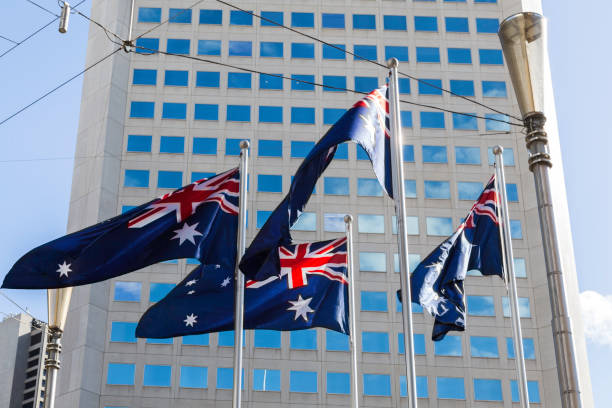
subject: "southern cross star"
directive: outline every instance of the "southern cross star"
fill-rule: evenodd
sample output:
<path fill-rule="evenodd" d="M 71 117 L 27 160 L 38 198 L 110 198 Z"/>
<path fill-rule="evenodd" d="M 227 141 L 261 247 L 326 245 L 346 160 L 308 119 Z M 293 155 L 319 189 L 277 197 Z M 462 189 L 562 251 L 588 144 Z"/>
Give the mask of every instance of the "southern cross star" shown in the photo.
<path fill-rule="evenodd" d="M 184 321 L 186 326 L 188 326 L 193 327 L 196 322 L 197 324 L 197 320 L 196 320 L 198 316 L 197 316 L 192 313 L 193 314 L 187 315 L 186 314 L 186 318 Z"/>
<path fill-rule="evenodd" d="M 226 277 L 222 282 L 220 286 L 222 287 L 226 287 L 231 281 L 230 277 Z"/>
<path fill-rule="evenodd" d="M 308 321 L 308 313 L 312 313 L 315 311 L 309 307 L 309 303 L 311 302 L 312 298 L 303 299 L 299 294 L 297 301 L 288 301 L 293 305 L 286 310 L 291 310 L 295 311 L 295 315 L 294 320 L 297 320 L 300 316 L 306 321 Z"/>
<path fill-rule="evenodd" d="M 58 272 L 59 273 L 59 277 L 66 276 L 64 277 L 68 277 L 68 273 L 73 271 L 70 268 L 71 264 L 69 264 L 65 261 L 64 260 L 63 264 L 58 264 L 59 269 L 55 272 Z"/>
<path fill-rule="evenodd" d="M 177 234 L 170 240 L 179 239 L 179 246 L 183 244 L 186 241 L 188 241 L 195 245 L 195 236 L 202 236 L 202 233 L 196 230 L 198 223 L 196 223 L 190 226 L 186 221 L 180 229 L 173 231 Z"/>
<path fill-rule="evenodd" d="M 191 286 L 195 284 L 198 281 L 195 279 L 193 279 L 187 282 L 186 283 L 185 285 L 187 286 Z"/>
<path fill-rule="evenodd" d="M 187 295 L 191 295 L 195 293 L 195 291 L 193 290 L 191 290 L 187 292 Z"/>

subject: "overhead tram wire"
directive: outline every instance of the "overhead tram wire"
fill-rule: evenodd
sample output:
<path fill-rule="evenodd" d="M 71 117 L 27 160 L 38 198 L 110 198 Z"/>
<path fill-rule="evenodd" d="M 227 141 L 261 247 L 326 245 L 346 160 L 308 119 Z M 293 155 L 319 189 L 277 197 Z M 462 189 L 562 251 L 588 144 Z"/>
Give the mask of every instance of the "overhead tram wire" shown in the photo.
<path fill-rule="evenodd" d="M 25 309 L 7 295 L 4 291 L 0 290 L 0 295 L 1 295 L 11 302 L 14 305 L 29 316 L 36 320 L 40 321 L 42 320 L 38 319 L 35 317 Z"/>
<path fill-rule="evenodd" d="M 31 0 L 24 0 L 31 4 L 43 10 L 48 13 L 57 17 L 58 18 L 61 16 L 57 14 L 35 2 Z"/>
<path fill-rule="evenodd" d="M 0 39 L 1 38 L 14 44 L 19 44 L 19 43 L 4 36 L 0 35 Z"/>
<path fill-rule="evenodd" d="M 280 27 L 328 46 L 352 56 L 357 59 L 368 62 L 388 70 L 387 66 L 377 61 L 368 59 L 346 49 L 335 45 L 321 39 L 272 20 L 251 11 L 243 9 L 237 6 L 223 0 L 214 0 L 227 6 L 251 15 Z M 406 77 L 425 84 L 441 91 L 486 108 L 496 113 L 501 114 L 522 122 L 520 118 L 509 114 L 472 99 L 431 83 L 425 80 L 414 77 L 414 76 L 398 70 L 399 74 Z"/>

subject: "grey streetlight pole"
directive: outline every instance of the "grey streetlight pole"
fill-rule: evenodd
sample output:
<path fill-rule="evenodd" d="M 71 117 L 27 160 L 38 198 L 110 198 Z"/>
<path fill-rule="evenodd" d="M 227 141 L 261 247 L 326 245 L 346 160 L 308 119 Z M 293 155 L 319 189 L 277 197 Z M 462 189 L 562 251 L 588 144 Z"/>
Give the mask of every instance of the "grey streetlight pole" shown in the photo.
<path fill-rule="evenodd" d="M 60 360 L 61 346 L 60 341 L 64 328 L 72 291 L 72 287 L 57 289 L 48 289 L 47 293 L 48 301 L 48 341 L 46 349 L 47 357 L 45 360 L 45 365 L 47 378 L 44 403 L 44 408 L 54 408 L 55 404 L 55 395 L 58 372 L 60 367 Z"/>
<path fill-rule="evenodd" d="M 544 113 L 544 89 L 547 61 L 547 27 L 546 20 L 540 13 L 524 12 L 510 16 L 501 23 L 498 33 L 527 133 L 525 140 L 530 154 L 528 163 L 530 171 L 534 174 L 536 195 L 537 199 L 552 315 L 552 327 L 562 404 L 562 408 L 577 408 L 582 406 L 572 329 L 566 297 L 558 236 L 556 228 L 549 173 L 552 163 L 548 147 L 548 139 L 544 127 L 546 120 Z"/>

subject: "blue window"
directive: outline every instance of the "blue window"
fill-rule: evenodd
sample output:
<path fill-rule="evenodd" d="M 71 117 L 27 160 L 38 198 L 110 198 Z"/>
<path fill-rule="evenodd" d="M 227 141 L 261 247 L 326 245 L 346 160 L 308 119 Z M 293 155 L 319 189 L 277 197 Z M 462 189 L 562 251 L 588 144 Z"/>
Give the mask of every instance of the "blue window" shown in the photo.
<path fill-rule="evenodd" d="M 322 28 L 328 28 L 345 29 L 345 18 L 344 14 L 326 13 L 322 13 Z"/>
<path fill-rule="evenodd" d="M 294 225 L 290 230 L 311 231 L 316 231 L 316 213 L 304 212 L 300 216 Z"/>
<path fill-rule="evenodd" d="M 377 61 L 377 54 L 376 45 L 354 45 L 353 51 L 355 55 L 353 60 L 368 60 Z"/>
<path fill-rule="evenodd" d="M 402 46 L 385 46 L 385 59 L 388 60 L 391 58 L 396 58 L 400 61 L 405 62 L 409 61 L 408 47 Z"/>
<path fill-rule="evenodd" d="M 367 14 L 353 14 L 353 29 L 367 29 L 376 30 L 376 20 L 375 15 Z"/>
<path fill-rule="evenodd" d="M 357 196 L 381 197 L 383 192 L 382 188 L 380 184 L 377 179 L 365 178 L 358 178 L 357 183 Z"/>
<path fill-rule="evenodd" d="M 387 312 L 387 296 L 386 292 L 361 291 L 361 311 L 376 311 Z"/>
<path fill-rule="evenodd" d="M 426 217 L 427 234 L 433 236 L 450 236 L 453 231 L 453 226 L 451 218 L 441 217 Z"/>
<path fill-rule="evenodd" d="M 188 75 L 189 71 L 167 70 L 165 72 L 164 85 L 169 86 L 188 86 Z"/>
<path fill-rule="evenodd" d="M 233 389 L 233 368 L 217 367 L 217 378 L 216 389 Z M 241 389 L 244 389 L 244 368 L 241 374 L 242 379 L 241 384 Z M 233 333 L 232 338 L 233 340 Z"/>
<path fill-rule="evenodd" d="M 317 350 L 317 334 L 315 329 L 309 329 L 307 330 L 299 330 L 290 332 L 290 349 L 313 350 Z"/>
<path fill-rule="evenodd" d="M 229 56 L 248 56 L 248 57 L 252 56 L 252 45 L 251 41 L 229 41 Z"/>
<path fill-rule="evenodd" d="M 482 81 L 482 88 L 483 96 L 486 97 L 499 98 L 503 98 L 507 97 L 507 93 L 506 84 L 504 81 Z"/>
<path fill-rule="evenodd" d="M 446 31 L 448 32 L 469 33 L 469 27 L 468 18 L 458 17 L 445 17 L 445 23 Z"/>
<path fill-rule="evenodd" d="M 504 166 L 513 166 L 515 165 L 513 152 L 513 148 L 504 148 L 503 152 Z M 493 165 L 495 160 L 494 158 L 493 149 L 494 148 L 490 147 L 488 149 L 488 163 L 489 165 Z"/>
<path fill-rule="evenodd" d="M 192 183 L 200 180 L 209 178 L 215 175 L 215 173 L 213 172 L 192 172 L 191 177 L 191 181 Z"/>
<path fill-rule="evenodd" d="M 198 46 L 197 55 L 221 56 L 221 40 L 198 40 Z"/>
<path fill-rule="evenodd" d="M 205 333 L 207 334 L 187 335 L 182 337 L 182 344 L 185 345 L 204 346 L 208 346 L 209 344 L 209 334 Z"/>
<path fill-rule="evenodd" d="M 157 74 L 157 70 L 151 69 L 133 69 L 133 85 L 156 85 Z"/>
<path fill-rule="evenodd" d="M 291 57 L 294 58 L 310 59 L 314 59 L 314 43 L 291 43 Z"/>
<path fill-rule="evenodd" d="M 108 363 L 107 380 L 107 385 L 134 385 L 135 364 Z"/>
<path fill-rule="evenodd" d="M 282 58 L 284 54 L 283 49 L 283 42 L 266 42 L 262 41 L 260 44 L 260 57 L 273 57 Z"/>
<path fill-rule="evenodd" d="M 523 346 L 524 358 L 529 360 L 529 359 L 533 360 L 536 358 L 535 353 L 535 349 L 534 342 L 533 338 L 523 338 Z M 513 338 L 506 338 L 507 355 L 509 359 L 515 359 L 515 354 Z"/>
<path fill-rule="evenodd" d="M 537 381 L 527 381 L 528 394 L 528 398 L 530 403 L 540 403 L 540 397 L 538 383 Z M 510 382 L 511 388 L 512 402 L 519 402 L 519 393 L 517 381 L 512 380 Z"/>
<path fill-rule="evenodd" d="M 250 105 L 227 105 L 226 121 L 247 122 L 251 121 L 250 120 Z"/>
<path fill-rule="evenodd" d="M 167 39 L 167 47 L 166 51 L 170 53 L 181 54 L 190 54 L 190 39 Z"/>
<path fill-rule="evenodd" d="M 406 17 L 402 15 L 383 15 L 383 22 L 384 30 L 406 31 L 407 29 Z"/>
<path fill-rule="evenodd" d="M 159 50 L 159 38 L 138 38 L 136 41 L 136 52 L 142 54 L 153 54 Z"/>
<path fill-rule="evenodd" d="M 270 369 L 253 369 L 253 389 L 257 391 L 281 391 L 280 385 L 281 377 L 280 370 Z"/>
<path fill-rule="evenodd" d="M 403 161 L 406 162 L 413 162 L 415 161 L 414 156 L 414 146 L 412 145 L 404 145 L 403 148 Z"/>
<path fill-rule="evenodd" d="M 265 26 L 278 27 L 278 25 L 283 25 L 283 12 L 269 11 L 263 11 L 262 10 L 261 15 L 264 19 L 261 19 L 261 26 Z M 266 21 L 265 19 L 270 20 L 272 21 Z"/>
<path fill-rule="evenodd" d="M 423 161 L 425 163 L 447 163 L 447 150 L 446 146 L 436 146 L 422 145 Z"/>
<path fill-rule="evenodd" d="M 405 188 L 405 197 L 408 198 L 416 198 L 417 194 L 416 193 L 416 180 L 404 180 Z"/>
<path fill-rule="evenodd" d="M 199 388 L 203 389 L 207 388 L 207 375 L 208 371 L 207 367 L 187 366 L 180 366 L 180 387 L 185 388 Z"/>
<path fill-rule="evenodd" d="M 497 0 L 474 0 L 474 3 L 497 3 Z"/>
<path fill-rule="evenodd" d="M 217 155 L 217 138 L 209 138 L 193 137 L 193 154 L 210 154 Z"/>
<path fill-rule="evenodd" d="M 138 12 L 138 22 L 143 23 L 157 23 L 161 22 L 161 8 L 139 7 Z"/>
<path fill-rule="evenodd" d="M 349 182 L 348 178 L 342 177 L 324 177 L 324 194 L 333 195 L 349 195 Z"/>
<path fill-rule="evenodd" d="M 496 337 L 488 337 L 470 336 L 470 348 L 472 357 L 495 358 L 499 357 L 497 339 Z"/>
<path fill-rule="evenodd" d="M 478 122 L 476 117 L 472 116 L 474 113 L 467 114 L 457 113 L 452 113 L 453 124 L 453 128 L 459 130 L 478 130 Z"/>
<path fill-rule="evenodd" d="M 127 148 L 127 152 L 151 152 L 152 136 L 148 135 L 128 135 Z"/>
<path fill-rule="evenodd" d="M 174 189 L 182 187 L 182 172 L 178 171 L 167 171 L 159 170 L 158 173 L 158 179 L 157 188 L 170 188 Z"/>
<path fill-rule="evenodd" d="M 274 140 L 260 139 L 258 142 L 258 153 L 259 157 L 282 157 L 282 140 Z"/>
<path fill-rule="evenodd" d="M 259 228 L 263 227 L 268 218 L 271 213 L 271 211 L 257 211 L 256 227 Z"/>
<path fill-rule="evenodd" d="M 442 95 L 442 81 L 439 79 L 420 79 L 418 83 L 419 94 L 424 95 Z"/>
<path fill-rule="evenodd" d="M 365 330 L 362 334 L 362 352 L 368 352 L 389 353 L 389 338 L 388 333 L 384 332 L 367 332 Z"/>
<path fill-rule="evenodd" d="M 414 16 L 415 31 L 419 31 L 438 32 L 437 17 L 431 16 Z"/>
<path fill-rule="evenodd" d="M 298 124 L 315 124 L 315 109 L 308 107 L 291 107 L 291 123 Z"/>
<path fill-rule="evenodd" d="M 502 394 L 501 380 L 495 379 L 476 379 L 476 377 L 473 381 L 474 387 L 474 399 L 477 401 L 503 401 Z"/>
<path fill-rule="evenodd" d="M 437 393 L 437 397 L 441 399 L 465 399 L 465 395 L 464 378 L 440 377 L 436 377 Z"/>
<path fill-rule="evenodd" d="M 252 14 L 244 11 L 238 10 L 230 10 L 230 25 L 234 25 L 251 26 L 253 25 L 253 18 Z"/>
<path fill-rule="evenodd" d="M 151 365 L 145 364 L 144 368 L 143 385 L 146 386 L 169 387 L 171 382 L 171 366 L 161 365 Z"/>
<path fill-rule="evenodd" d="M 206 9 L 201 9 L 199 16 L 199 24 L 222 25 L 222 10 Z"/>
<path fill-rule="evenodd" d="M 448 62 L 451 64 L 472 64 L 471 49 L 467 48 L 447 48 Z"/>
<path fill-rule="evenodd" d="M 416 379 L 417 394 L 417 398 L 428 398 L 428 384 L 426 376 L 417 376 Z M 403 398 L 407 396 L 407 389 L 406 376 L 402 375 L 400 378 L 400 394 Z"/>
<path fill-rule="evenodd" d="M 467 310 L 469 315 L 476 316 L 494 316 L 495 312 L 493 298 L 492 296 L 487 296 L 467 295 Z"/>
<path fill-rule="evenodd" d="M 417 62 L 430 63 L 440 63 L 440 53 L 439 48 L 435 47 L 416 47 L 417 57 Z"/>
<path fill-rule="evenodd" d="M 442 340 L 434 342 L 434 349 L 435 355 L 444 356 L 460 357 L 462 354 L 461 336 L 447 335 Z"/>
<path fill-rule="evenodd" d="M 234 340 L 235 336 L 233 330 L 228 331 L 220 332 L 219 331 L 218 338 L 218 346 L 225 347 L 233 347 L 234 345 Z M 244 341 L 245 341 L 243 336 L 243 348 L 244 346 Z"/>
<path fill-rule="evenodd" d="M 169 23 L 179 23 L 190 24 L 192 20 L 192 9 L 185 9 L 169 8 Z"/>
<path fill-rule="evenodd" d="M 519 278 L 524 278 L 527 276 L 526 269 L 526 263 L 524 258 L 514 258 L 513 260 L 515 272 L 515 276 Z"/>
<path fill-rule="evenodd" d="M 160 141 L 160 153 L 175 153 L 180 154 L 184 153 L 184 137 L 161 136 Z"/>
<path fill-rule="evenodd" d="M 349 351 L 349 336 L 345 334 L 330 330 L 326 330 L 326 351 Z"/>
<path fill-rule="evenodd" d="M 350 394 L 350 373 L 327 372 L 327 394 Z"/>
<path fill-rule="evenodd" d="M 326 44 L 322 44 L 322 53 L 323 59 L 346 60 L 346 53 L 343 51 L 347 49 L 346 48 L 345 44 L 331 44 L 335 47 Z"/>
<path fill-rule="evenodd" d="M 391 396 L 391 385 L 390 376 L 386 374 L 363 374 L 363 394 L 370 396 Z"/>
<path fill-rule="evenodd" d="M 255 330 L 254 337 L 254 346 L 258 348 L 275 348 L 280 349 L 281 345 L 281 332 L 274 330 L 263 330 L 259 329 Z"/>
<path fill-rule="evenodd" d="M 450 183 L 447 181 L 437 181 L 425 180 L 424 183 L 425 198 L 434 199 L 450 199 Z"/>
<path fill-rule="evenodd" d="M 200 87 L 219 88 L 220 80 L 220 72 L 202 71 L 196 71 L 196 87 Z"/>
<path fill-rule="evenodd" d="M 460 200 L 466 200 L 473 201 L 477 199 L 481 193 L 483 188 L 482 183 L 478 182 L 457 182 L 458 198 Z"/>
<path fill-rule="evenodd" d="M 291 77 L 292 78 L 291 85 L 291 89 L 294 90 L 310 91 L 314 91 L 314 82 L 315 78 L 314 75 L 304 75 L 292 74 Z"/>
<path fill-rule="evenodd" d="M 308 28 L 314 28 L 314 14 L 305 12 L 291 12 L 291 27 Z"/>
<path fill-rule="evenodd" d="M 251 88 L 251 73 L 233 72 L 228 72 L 228 88 L 249 89 Z"/>
<path fill-rule="evenodd" d="M 305 371 L 290 371 L 290 392 L 316 393 L 318 389 L 317 372 Z"/>
<path fill-rule="evenodd" d="M 111 327 L 110 342 L 117 342 L 136 343 L 137 341 L 135 334 L 136 327 L 137 323 L 131 322 L 112 322 Z"/>
<path fill-rule="evenodd" d="M 314 142 L 302 141 L 291 141 L 291 158 L 305 158 L 313 148 L 315 144 Z"/>
<path fill-rule="evenodd" d="M 163 338 L 161 339 L 150 338 L 146 339 L 146 341 L 147 344 L 173 344 L 173 338 Z"/>
<path fill-rule="evenodd" d="M 457 164 L 481 164 L 480 149 L 479 147 L 475 147 L 455 146 L 455 159 Z"/>
<path fill-rule="evenodd" d="M 494 18 L 476 18 L 477 33 L 484 33 L 497 34 L 499 27 L 499 20 Z"/>
<path fill-rule="evenodd" d="M 331 108 L 323 108 L 323 124 L 328 125 L 332 125 L 336 123 L 342 116 L 346 111 L 345 109 Z"/>
<path fill-rule="evenodd" d="M 370 92 L 377 88 L 378 88 L 378 78 L 374 77 L 355 77 L 355 90 L 358 92 Z"/>
<path fill-rule="evenodd" d="M 347 85 L 345 76 L 339 76 L 323 75 L 323 91 L 336 92 L 345 92 Z"/>
<path fill-rule="evenodd" d="M 510 202 L 519 202 L 517 185 L 513 183 L 506 183 L 506 188 L 507 200 Z"/>
<path fill-rule="evenodd" d="M 139 282 L 128 282 L 117 281 L 115 284 L 114 301 L 121 301 L 138 302 L 140 301 L 141 283 Z"/>
<path fill-rule="evenodd" d="M 425 342 L 425 338 L 424 334 L 413 334 L 413 342 L 415 353 L 415 355 L 425 355 L 426 353 Z M 404 354 L 405 350 L 404 333 L 397 333 L 398 346 L 398 350 L 399 354 Z M 411 305 L 415 305 L 414 303 Z"/>
<path fill-rule="evenodd" d="M 125 172 L 124 187 L 141 187 L 145 188 L 148 187 L 149 181 L 149 170 L 134 170 L 126 169 Z"/>
<path fill-rule="evenodd" d="M 283 119 L 283 111 L 282 106 L 259 106 L 259 123 L 282 123 Z"/>
<path fill-rule="evenodd" d="M 400 111 L 400 118 L 401 126 L 403 127 L 410 128 L 413 126 L 412 119 L 412 112 L 410 111 Z"/>
<path fill-rule="evenodd" d="M 266 89 L 283 90 L 283 79 L 280 74 L 269 75 L 265 74 L 260 74 L 259 89 Z"/>
<path fill-rule="evenodd" d="M 378 272 L 386 272 L 386 254 L 383 252 L 359 252 L 359 268 L 361 271 Z"/>
<path fill-rule="evenodd" d="M 150 102 L 132 101 L 130 108 L 130 118 L 154 118 L 154 102 Z"/>
<path fill-rule="evenodd" d="M 359 233 L 384 233 L 384 215 L 366 214 L 358 214 L 358 229 Z"/>
<path fill-rule="evenodd" d="M 479 58 L 480 64 L 487 65 L 503 65 L 503 58 L 502 51 L 498 49 L 479 49 Z"/>
<path fill-rule="evenodd" d="M 502 114 L 485 114 L 485 129 L 488 131 L 510 131 L 509 116 Z"/>
<path fill-rule="evenodd" d="M 344 143 L 337 146 L 336 155 L 335 153 L 334 159 L 343 160 L 348 160 L 348 144 Z"/>
<path fill-rule="evenodd" d="M 269 175 L 260 174 L 258 177 L 258 191 L 263 192 L 278 192 L 278 193 L 282 192 L 282 175 Z"/>
<path fill-rule="evenodd" d="M 529 298 L 523 297 L 518 297 L 519 314 L 521 318 L 527 318 L 531 317 L 530 307 L 530 303 Z M 511 310 L 508 297 L 502 297 L 502 303 L 503 313 L 504 317 L 511 317 Z"/>
<path fill-rule="evenodd" d="M 401 94 L 410 94 L 411 92 L 410 79 L 408 78 L 398 78 L 399 92 Z"/>
<path fill-rule="evenodd" d="M 174 103 L 164 102 L 162 108 L 162 119 L 169 119 L 186 120 L 186 115 L 187 105 L 184 103 Z"/>
<path fill-rule="evenodd" d="M 407 216 L 406 221 L 407 231 L 408 235 L 419 235 L 418 220 L 418 216 Z M 397 234 L 397 226 L 396 217 L 395 214 L 392 218 L 392 229 L 393 234 Z M 399 273 L 399 262 L 397 268 L 396 268 Z"/>
<path fill-rule="evenodd" d="M 175 284 L 169 283 L 156 283 L 154 282 L 150 284 L 149 302 L 157 302 L 166 296 L 175 286 Z"/>
<path fill-rule="evenodd" d="M 475 96 L 474 86 L 474 82 L 470 80 L 450 80 L 451 92 L 463 96 Z"/>
<path fill-rule="evenodd" d="M 440 129 L 445 128 L 444 113 L 442 112 L 420 112 L 420 116 L 421 128 Z"/>
<path fill-rule="evenodd" d="M 218 105 L 214 104 L 194 104 L 194 120 L 218 120 Z"/>

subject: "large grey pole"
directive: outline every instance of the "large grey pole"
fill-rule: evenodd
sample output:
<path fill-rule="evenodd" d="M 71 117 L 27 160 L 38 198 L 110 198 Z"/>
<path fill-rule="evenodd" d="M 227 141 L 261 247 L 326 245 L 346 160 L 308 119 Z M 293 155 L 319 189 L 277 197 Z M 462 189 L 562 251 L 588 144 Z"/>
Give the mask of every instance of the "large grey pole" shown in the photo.
<path fill-rule="evenodd" d="M 242 346 L 244 335 L 243 330 L 244 308 L 244 293 L 245 283 L 244 276 L 238 266 L 241 258 L 245 252 L 246 238 L 247 187 L 248 181 L 248 154 L 249 142 L 245 140 L 240 142 L 241 158 L 239 170 L 240 172 L 239 205 L 237 247 L 237 253 L 235 273 L 235 298 L 234 347 L 233 398 L 232 408 L 241 408 L 241 402 L 243 350 Z"/>
<path fill-rule="evenodd" d="M 60 368 L 60 360 L 61 346 L 60 342 L 62 331 L 55 327 L 51 327 L 47 326 L 46 328 L 48 339 L 46 350 L 47 356 L 44 363 L 46 371 L 46 383 L 44 403 L 44 408 L 55 408 L 56 383 L 57 385 L 58 372 Z"/>
<path fill-rule="evenodd" d="M 492 150 L 495 156 L 496 184 L 500 204 L 498 208 L 501 216 L 501 223 L 503 263 L 507 276 L 512 317 L 513 339 L 518 375 L 518 384 L 521 408 L 529 408 L 528 390 L 527 377 L 524 356 L 523 342 L 518 301 L 518 296 L 514 266 L 514 259 L 510 228 L 509 213 L 507 201 L 506 186 L 503 155 L 503 147 L 498 145 Z"/>
<path fill-rule="evenodd" d="M 347 260 L 349 284 L 349 299 L 350 333 L 351 355 L 351 376 L 352 384 L 351 388 L 352 400 L 352 408 L 359 408 L 359 389 L 357 353 L 357 342 L 356 319 L 357 312 L 355 304 L 354 253 L 352 223 L 354 218 L 350 215 L 345 215 L 344 219 L 345 223 L 347 242 Z"/>
<path fill-rule="evenodd" d="M 403 139 L 400 120 L 399 95 L 397 72 L 399 61 L 395 58 L 391 58 L 388 63 L 391 74 L 389 84 L 389 116 L 391 136 L 391 154 L 393 191 L 397 223 L 398 249 L 400 272 L 400 279 L 405 352 L 406 368 L 406 379 L 409 403 L 409 407 L 416 408 L 417 404 L 416 371 L 414 358 L 413 327 L 411 305 L 410 273 L 408 259 L 408 243 L 406 225 L 406 218 L 404 172 L 402 152 L 403 152 Z"/>

